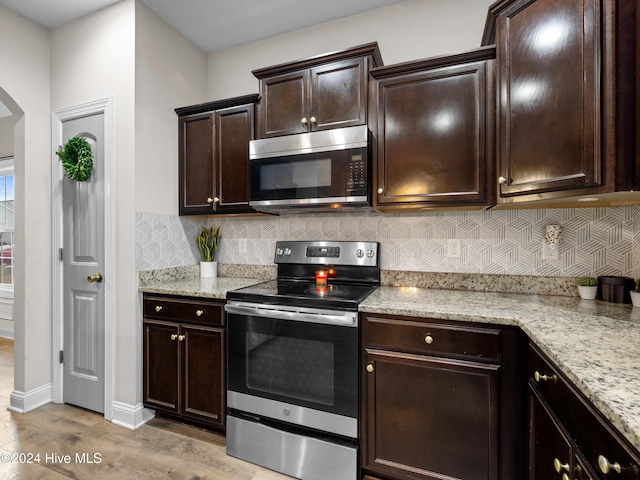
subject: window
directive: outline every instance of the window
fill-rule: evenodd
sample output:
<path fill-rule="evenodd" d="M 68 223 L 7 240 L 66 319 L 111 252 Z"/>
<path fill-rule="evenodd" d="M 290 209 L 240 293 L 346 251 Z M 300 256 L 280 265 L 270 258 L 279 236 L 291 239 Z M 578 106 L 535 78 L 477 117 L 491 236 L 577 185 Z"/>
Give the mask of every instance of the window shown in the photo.
<path fill-rule="evenodd" d="M 12 157 L 0 158 L 0 292 L 13 293 L 14 246 L 14 160 Z"/>

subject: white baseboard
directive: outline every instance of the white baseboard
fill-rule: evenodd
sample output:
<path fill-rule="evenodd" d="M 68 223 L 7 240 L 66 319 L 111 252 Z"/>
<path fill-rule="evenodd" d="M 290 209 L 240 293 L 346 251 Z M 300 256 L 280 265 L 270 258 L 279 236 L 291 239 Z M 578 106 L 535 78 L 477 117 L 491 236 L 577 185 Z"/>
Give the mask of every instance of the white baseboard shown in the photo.
<path fill-rule="evenodd" d="M 10 405 L 9 410 L 19 413 L 26 413 L 35 409 L 52 401 L 52 384 L 50 383 L 26 392 L 22 392 L 15 390 L 10 394 Z"/>
<path fill-rule="evenodd" d="M 13 329 L 4 328 L 0 328 L 0 338 L 14 339 L 14 333 Z"/>
<path fill-rule="evenodd" d="M 153 418 L 155 415 L 154 411 L 144 408 L 142 404 L 132 405 L 114 401 L 113 404 L 113 414 L 112 423 L 131 430 L 136 430 Z"/>

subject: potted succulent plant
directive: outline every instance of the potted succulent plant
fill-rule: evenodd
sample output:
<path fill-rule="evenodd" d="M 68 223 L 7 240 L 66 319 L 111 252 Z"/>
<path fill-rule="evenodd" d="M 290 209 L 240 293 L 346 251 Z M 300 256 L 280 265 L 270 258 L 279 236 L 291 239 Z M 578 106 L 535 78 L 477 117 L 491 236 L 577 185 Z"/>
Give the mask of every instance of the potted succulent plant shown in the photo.
<path fill-rule="evenodd" d="M 202 261 L 200 263 L 200 276 L 206 278 L 217 277 L 217 261 L 215 261 L 215 257 L 218 250 L 221 236 L 220 231 L 220 226 L 207 228 L 203 227 L 196 239 L 196 242 L 202 257 Z"/>
<path fill-rule="evenodd" d="M 640 306 L 640 279 L 636 280 L 634 289 L 630 293 L 631 299 L 633 306 Z"/>
<path fill-rule="evenodd" d="M 579 279 L 578 288 L 579 294 L 582 299 L 591 300 L 595 300 L 597 293 L 597 282 L 596 278 L 592 277 L 582 277 Z"/>

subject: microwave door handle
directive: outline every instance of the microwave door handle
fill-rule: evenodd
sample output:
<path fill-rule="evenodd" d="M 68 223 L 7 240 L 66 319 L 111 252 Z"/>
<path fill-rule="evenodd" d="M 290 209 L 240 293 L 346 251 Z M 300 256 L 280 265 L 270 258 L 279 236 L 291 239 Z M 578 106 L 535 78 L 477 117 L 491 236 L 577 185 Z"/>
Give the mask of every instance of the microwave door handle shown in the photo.
<path fill-rule="evenodd" d="M 336 312 L 326 313 L 320 310 L 315 311 L 281 310 L 256 306 L 247 306 L 226 304 L 225 309 L 226 313 L 261 317 L 285 320 L 291 320 L 312 323 L 341 326 L 348 326 L 353 327 L 357 326 L 357 312 Z"/>

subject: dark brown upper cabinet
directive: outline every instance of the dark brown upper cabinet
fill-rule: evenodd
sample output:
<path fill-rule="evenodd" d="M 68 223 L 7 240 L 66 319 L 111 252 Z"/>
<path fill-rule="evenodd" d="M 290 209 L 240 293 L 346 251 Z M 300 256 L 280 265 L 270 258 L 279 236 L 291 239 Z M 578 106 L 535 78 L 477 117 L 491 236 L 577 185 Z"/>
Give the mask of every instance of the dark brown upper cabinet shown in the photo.
<path fill-rule="evenodd" d="M 252 72 L 260 82 L 261 100 L 258 106 L 258 138 L 272 137 L 367 124 L 367 100 L 368 74 L 371 68 L 383 65 L 377 42 L 288 63 L 256 70 Z"/>
<path fill-rule="evenodd" d="M 636 105 L 636 24 L 638 17 L 638 2 L 625 0 L 500 0 L 490 7 L 483 41 L 485 45 L 495 43 L 497 48 L 498 136 L 498 174 L 495 181 L 499 189 L 498 204 L 508 204 L 536 200 L 558 201 L 565 198 L 637 190 L 639 185 L 638 160 L 635 143 Z"/>
<path fill-rule="evenodd" d="M 495 175 L 494 151 L 495 97 L 494 72 L 495 47 L 486 47 L 460 54 L 428 59 L 372 69 L 371 100 L 370 110 L 377 120 L 374 127 L 376 142 L 373 187 L 374 208 L 383 211 L 402 209 L 420 209 L 436 207 L 481 208 L 494 203 L 496 189 L 493 182 Z"/>
<path fill-rule="evenodd" d="M 179 116 L 179 215 L 199 215 L 253 213 L 254 211 L 249 205 L 249 141 L 254 139 L 254 108 L 259 96 L 255 94 L 175 109 Z"/>

